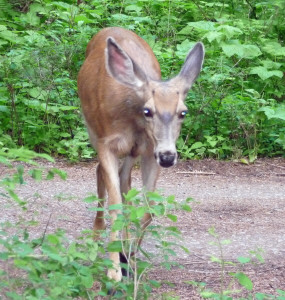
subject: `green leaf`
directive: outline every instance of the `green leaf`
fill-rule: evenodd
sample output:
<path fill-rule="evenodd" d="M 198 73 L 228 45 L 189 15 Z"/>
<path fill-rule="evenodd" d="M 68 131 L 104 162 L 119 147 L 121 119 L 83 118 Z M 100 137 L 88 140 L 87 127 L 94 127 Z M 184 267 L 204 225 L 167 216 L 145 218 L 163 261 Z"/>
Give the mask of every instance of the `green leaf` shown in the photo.
<path fill-rule="evenodd" d="M 125 7 L 125 11 L 135 11 L 138 15 L 141 11 L 142 9 L 143 8 L 137 5 L 129 5 Z"/>
<path fill-rule="evenodd" d="M 5 152 L 1 152 L 1 155 L 7 157 L 11 160 L 15 160 L 19 161 L 28 162 L 28 163 L 36 165 L 37 163 L 34 162 L 33 159 L 38 158 L 43 158 L 49 161 L 54 162 L 54 159 L 50 156 L 46 154 L 40 154 L 22 147 L 20 148 L 11 148 L 7 151 Z"/>
<path fill-rule="evenodd" d="M 264 113 L 269 120 L 272 119 L 279 119 L 285 121 L 285 107 L 283 106 L 277 107 L 276 109 L 272 109 L 274 108 L 267 106 L 265 106 L 261 108 L 257 111 L 261 111 L 264 112 Z"/>
<path fill-rule="evenodd" d="M 223 35 L 221 32 L 215 31 L 211 31 L 204 35 L 204 38 L 207 38 L 210 43 L 216 40 L 217 42 L 221 42 Z"/>
<path fill-rule="evenodd" d="M 0 32 L 3 31 L 7 31 L 8 30 L 6 26 L 4 25 L 0 25 Z"/>
<path fill-rule="evenodd" d="M 60 242 L 60 240 L 57 235 L 53 234 L 49 234 L 48 236 L 47 234 L 47 240 L 51 243 L 55 245 L 58 245 Z"/>
<path fill-rule="evenodd" d="M 83 199 L 84 202 L 88 203 L 92 203 L 96 201 L 100 201 L 98 197 L 96 195 L 93 195 L 89 196 Z"/>
<path fill-rule="evenodd" d="M 91 211 L 97 211 L 95 212 L 100 211 L 105 211 L 105 208 L 101 207 L 91 207 L 87 209 Z"/>
<path fill-rule="evenodd" d="M 13 190 L 9 189 L 7 190 L 10 197 L 24 209 L 26 209 L 25 206 L 27 203 L 26 201 L 22 201 L 19 197 Z"/>
<path fill-rule="evenodd" d="M 176 46 L 177 50 L 175 53 L 180 59 L 184 59 L 188 53 L 190 49 L 194 48 L 193 47 L 196 43 L 192 41 L 190 41 L 187 39 L 186 39 L 180 44 L 179 44 Z"/>
<path fill-rule="evenodd" d="M 228 245 L 232 243 L 232 241 L 230 240 L 222 240 L 221 243 L 223 245 Z"/>
<path fill-rule="evenodd" d="M 189 249 L 181 245 L 180 246 L 180 247 L 185 253 L 190 254 L 190 253 Z"/>
<path fill-rule="evenodd" d="M 238 40 L 233 40 L 226 43 L 222 43 L 221 45 L 222 49 L 226 56 L 230 57 L 234 55 L 236 55 L 241 58 L 244 58 L 249 59 L 254 58 L 262 54 L 259 48 L 255 45 L 240 44 Z"/>
<path fill-rule="evenodd" d="M 149 199 L 150 200 L 156 202 L 163 202 L 164 200 L 164 199 L 159 193 L 155 192 L 147 192 L 147 196 Z"/>
<path fill-rule="evenodd" d="M 6 292 L 6 295 L 10 298 L 14 300 L 22 300 L 22 295 L 19 295 L 18 292 Z"/>
<path fill-rule="evenodd" d="M 285 56 L 285 47 L 282 47 L 280 43 L 272 41 L 270 41 L 266 43 L 266 44 L 263 48 L 264 51 L 274 56 Z"/>
<path fill-rule="evenodd" d="M 242 272 L 238 272 L 240 273 L 236 273 L 235 272 L 234 277 L 238 279 L 239 283 L 248 290 L 252 290 L 253 288 L 253 284 L 251 280 L 250 281 L 249 277 Z"/>
<path fill-rule="evenodd" d="M 24 184 L 23 173 L 24 175 L 24 167 L 22 165 L 18 165 L 20 166 L 17 166 L 17 179 L 20 184 Z"/>
<path fill-rule="evenodd" d="M 191 212 L 192 210 L 192 208 L 187 204 L 182 204 L 181 207 L 184 211 Z"/>
<path fill-rule="evenodd" d="M 129 190 L 127 194 L 124 193 L 123 195 L 126 201 L 133 201 L 135 198 L 139 193 L 139 191 L 138 191 L 134 188 L 130 190 Z"/>
<path fill-rule="evenodd" d="M 147 210 L 147 208 L 142 206 L 143 207 L 140 207 L 136 208 L 136 214 L 138 218 L 142 218 L 146 212 Z"/>
<path fill-rule="evenodd" d="M 234 36 L 237 35 L 241 35 L 243 33 L 239 28 L 227 25 L 221 25 L 217 27 L 216 30 L 221 32 L 228 38 L 226 39 L 230 39 Z"/>
<path fill-rule="evenodd" d="M 275 62 L 271 60 L 266 59 L 268 60 L 265 60 L 261 61 L 264 67 L 268 69 L 279 69 L 282 65 L 283 64 Z"/>
<path fill-rule="evenodd" d="M 3 112 L 8 113 L 10 111 L 8 106 L 0 105 L 0 112 L 2 112 L 5 113 Z"/>
<path fill-rule="evenodd" d="M 177 216 L 172 214 L 168 214 L 166 215 L 171 221 L 176 222 L 177 222 Z"/>
<path fill-rule="evenodd" d="M 168 202 L 166 203 L 173 204 L 175 203 L 175 196 L 173 195 L 169 195 L 171 196 L 168 196 L 166 200 Z"/>
<path fill-rule="evenodd" d="M 77 106 L 72 106 L 60 105 L 57 107 L 59 111 L 68 111 L 77 110 L 80 108 Z M 69 135 L 70 137 L 70 134 Z"/>
<path fill-rule="evenodd" d="M 181 232 L 177 227 L 173 226 L 169 226 L 165 228 L 166 230 L 174 233 L 181 234 Z"/>
<path fill-rule="evenodd" d="M 39 87 L 35 87 L 31 89 L 29 89 L 29 95 L 34 98 L 36 99 L 45 100 L 48 98 L 48 92 Z M 41 105 L 41 102 L 34 102 L 28 101 L 27 104 L 34 105 L 36 107 Z"/>
<path fill-rule="evenodd" d="M 52 174 L 57 174 L 62 180 L 66 180 L 67 177 L 67 173 L 65 171 L 55 168 L 53 168 L 48 171 L 54 173 Z"/>
<path fill-rule="evenodd" d="M 51 247 L 47 245 L 44 244 L 42 247 L 42 253 L 46 255 L 53 260 L 63 263 L 65 263 L 67 259 L 67 257 L 62 257 L 58 252 L 57 254 L 58 250 L 54 247 Z"/>
<path fill-rule="evenodd" d="M 150 284 L 157 288 L 159 288 L 161 285 L 161 283 L 155 280 L 149 280 Z"/>
<path fill-rule="evenodd" d="M 226 56 L 230 57 L 234 55 L 242 56 L 243 52 L 243 48 L 242 45 L 238 44 L 226 44 L 224 43 L 220 46 L 222 46 L 222 49 Z"/>
<path fill-rule="evenodd" d="M 76 17 L 75 15 L 74 22 L 78 23 L 79 22 L 85 23 L 86 24 L 97 23 L 97 21 L 96 20 L 87 18 L 85 15 L 77 15 Z"/>
<path fill-rule="evenodd" d="M 29 11 L 29 12 L 25 14 L 21 14 L 20 17 L 21 21 L 25 22 L 33 26 L 38 26 L 40 23 L 40 19 L 36 14 L 35 12 L 31 11 Z"/>
<path fill-rule="evenodd" d="M 110 252 L 121 252 L 122 250 L 122 245 L 121 241 L 112 241 L 114 242 L 110 242 L 107 247 L 107 250 Z"/>
<path fill-rule="evenodd" d="M 165 207 L 163 205 L 157 204 L 159 205 L 152 205 L 150 208 L 150 213 L 154 214 L 155 216 L 159 217 L 163 215 L 164 215 L 165 211 Z"/>
<path fill-rule="evenodd" d="M 201 31 L 210 31 L 215 30 L 215 24 L 214 22 L 206 21 L 200 21 L 196 22 L 191 22 L 187 23 L 187 26 L 182 29 L 178 34 L 188 35 L 193 31 L 193 27 L 194 28 Z"/>
<path fill-rule="evenodd" d="M 91 274 L 88 276 L 83 276 L 81 277 L 82 283 L 85 287 L 86 288 L 90 289 L 91 288 L 92 288 L 94 282 L 93 277 Z"/>
<path fill-rule="evenodd" d="M 18 36 L 18 35 L 13 32 L 6 30 L 8 31 L 0 31 L 0 38 L 1 38 L 8 41 L 12 43 L 16 43 L 19 44 L 23 42 L 23 39 Z"/>
<path fill-rule="evenodd" d="M 263 80 L 265 80 L 273 76 L 278 76 L 276 77 L 282 78 L 283 76 L 283 72 L 278 70 L 274 70 L 270 71 L 266 68 L 262 66 L 258 66 L 260 67 L 254 67 L 250 69 L 250 74 L 256 74 Z"/>
<path fill-rule="evenodd" d="M 249 165 L 249 161 L 245 158 L 241 158 L 239 161 L 244 164 Z"/>
<path fill-rule="evenodd" d="M 109 206 L 108 209 L 111 210 L 122 210 L 123 207 L 121 203 L 117 204 L 114 204 Z"/>
<path fill-rule="evenodd" d="M 195 142 L 191 147 L 190 149 L 192 150 L 200 148 L 204 146 L 204 144 L 200 142 Z"/>
<path fill-rule="evenodd" d="M 221 263 L 222 262 L 221 259 L 215 256 L 211 256 L 210 258 L 211 262 Z"/>
<path fill-rule="evenodd" d="M 242 56 L 239 57 L 241 57 L 249 59 L 257 57 L 261 55 L 262 53 L 259 48 L 255 45 L 243 45 L 243 52 Z"/>
<path fill-rule="evenodd" d="M 201 291 L 200 295 L 204 298 L 207 299 L 207 298 L 211 298 L 215 299 L 216 293 L 214 292 L 208 291 L 206 290 L 204 291 L 205 290 Z"/>
<path fill-rule="evenodd" d="M 42 170 L 40 169 L 33 169 L 29 171 L 30 176 L 34 179 L 38 181 L 42 180 Z"/>
<path fill-rule="evenodd" d="M 279 295 L 284 296 L 285 296 L 285 290 L 277 289 L 276 290 L 276 291 Z"/>
<path fill-rule="evenodd" d="M 23 257 L 27 256 L 32 253 L 33 253 L 33 249 L 30 246 L 30 245 L 23 243 L 17 245 L 16 246 L 15 244 L 13 248 L 16 253 L 21 257 Z"/>
<path fill-rule="evenodd" d="M 246 257 L 238 257 L 237 259 L 241 264 L 245 264 L 250 262 L 252 260 L 250 258 Z"/>

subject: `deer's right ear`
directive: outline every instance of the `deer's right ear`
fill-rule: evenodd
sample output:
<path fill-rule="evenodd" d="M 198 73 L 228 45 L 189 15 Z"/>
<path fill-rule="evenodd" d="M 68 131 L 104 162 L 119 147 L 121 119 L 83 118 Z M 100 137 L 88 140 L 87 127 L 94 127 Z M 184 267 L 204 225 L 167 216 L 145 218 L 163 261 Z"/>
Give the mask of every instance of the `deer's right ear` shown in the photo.
<path fill-rule="evenodd" d="M 106 67 L 108 74 L 121 83 L 125 85 L 129 86 L 133 88 L 137 88 L 142 87 L 146 80 L 146 76 L 142 70 L 116 42 L 112 37 L 107 37 L 107 46 L 105 50 Z"/>

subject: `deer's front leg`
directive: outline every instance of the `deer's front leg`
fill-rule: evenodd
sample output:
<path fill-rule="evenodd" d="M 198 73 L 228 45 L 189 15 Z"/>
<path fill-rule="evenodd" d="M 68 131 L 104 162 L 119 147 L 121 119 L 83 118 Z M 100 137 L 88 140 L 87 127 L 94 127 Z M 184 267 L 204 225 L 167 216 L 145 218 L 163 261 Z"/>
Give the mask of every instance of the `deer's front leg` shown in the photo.
<path fill-rule="evenodd" d="M 155 189 L 156 183 L 159 173 L 160 168 L 157 163 L 155 158 L 151 151 L 145 155 L 143 156 L 142 157 L 141 166 L 142 178 L 143 184 L 147 192 L 148 191 L 154 191 Z M 144 230 L 150 223 L 152 219 L 152 215 L 150 213 L 146 213 L 143 218 L 141 224 L 142 229 L 144 232 Z M 140 245 L 142 241 L 143 237 L 143 235 L 139 240 L 138 245 Z"/>
<path fill-rule="evenodd" d="M 120 188 L 120 184 L 118 162 L 118 158 L 110 151 L 104 147 L 98 151 L 99 161 L 100 159 L 101 170 L 103 177 L 108 196 L 108 204 L 109 206 L 122 203 Z M 120 266 L 120 260 L 118 252 L 110 252 L 109 256 L 113 263 L 113 268 L 109 269 L 107 274 L 109 278 L 119 282 L 122 278 L 122 274 Z M 119 210 L 112 210 L 109 212 L 111 219 L 111 229 L 117 217 Z M 110 242 L 118 241 L 118 236 L 119 232 L 111 230 L 110 237 Z"/>

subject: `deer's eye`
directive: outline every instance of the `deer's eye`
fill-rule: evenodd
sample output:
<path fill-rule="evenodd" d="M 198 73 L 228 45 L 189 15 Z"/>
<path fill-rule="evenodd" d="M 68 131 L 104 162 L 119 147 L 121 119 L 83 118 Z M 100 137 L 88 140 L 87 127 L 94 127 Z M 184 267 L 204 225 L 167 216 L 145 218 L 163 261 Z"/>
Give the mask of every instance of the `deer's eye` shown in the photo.
<path fill-rule="evenodd" d="M 153 117 L 153 115 L 152 111 L 148 108 L 144 108 L 143 112 L 145 117 L 149 118 Z"/>
<path fill-rule="evenodd" d="M 180 119 L 184 119 L 187 114 L 188 111 L 186 110 L 184 111 L 182 111 L 179 116 Z"/>

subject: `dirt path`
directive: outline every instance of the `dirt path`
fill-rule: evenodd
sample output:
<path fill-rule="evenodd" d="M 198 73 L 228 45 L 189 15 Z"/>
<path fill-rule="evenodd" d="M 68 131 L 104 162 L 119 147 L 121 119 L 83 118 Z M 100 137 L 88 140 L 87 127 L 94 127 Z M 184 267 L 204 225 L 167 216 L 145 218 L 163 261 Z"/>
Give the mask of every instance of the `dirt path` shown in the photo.
<path fill-rule="evenodd" d="M 273 293 L 278 289 L 285 289 L 285 159 L 273 159 L 271 160 L 259 160 L 252 166 L 231 162 L 219 162 L 212 160 L 182 162 L 170 169 L 163 170 L 156 186 L 167 195 L 175 195 L 177 200 L 183 200 L 190 196 L 198 202 L 192 205 L 193 211 L 189 213 L 179 213 L 178 218 L 178 226 L 183 233 L 184 239 L 183 244 L 191 250 L 190 256 L 180 251 L 176 259 L 183 265 L 185 269 L 175 268 L 168 272 L 158 269 L 154 270 L 151 275 L 158 280 L 170 281 L 174 283 L 174 288 L 170 288 L 166 285 L 157 292 L 168 291 L 173 291 L 182 299 L 200 299 L 196 291 L 184 281 L 204 281 L 212 288 L 218 288 L 220 284 L 220 269 L 217 264 L 210 263 L 209 257 L 213 255 L 220 256 L 217 247 L 209 244 L 214 239 L 208 233 L 208 229 L 213 225 L 222 239 L 229 239 L 232 243 L 223 247 L 223 253 L 226 260 L 236 261 L 237 256 L 249 256 L 249 251 L 263 251 L 264 262 L 246 266 L 242 269 L 254 281 L 254 292 Z M 27 217 L 34 216 L 40 222 L 34 234 L 41 235 L 47 226 L 47 231 L 52 231 L 59 227 L 65 229 L 70 239 L 79 235 L 82 229 L 91 227 L 93 219 L 93 214 L 81 200 L 89 194 L 96 192 L 95 168 L 96 162 L 92 162 L 69 165 L 59 161 L 55 166 L 68 172 L 68 178 L 65 182 L 59 179 L 48 181 L 35 182 L 27 178 L 28 184 L 18 189 L 21 196 L 29 203 Z M 0 216 L 0 222 L 7 221 L 16 222 L 23 211 L 11 205 L 4 206 L 6 210 Z M 133 171 L 133 186 L 141 188 L 140 176 L 138 170 Z M 3 167 L 0 171 L 0 179 L 9 171 Z M 145 240 L 144 247 L 151 248 L 151 243 Z M 228 267 L 236 271 L 238 267 Z M 46 164 L 49 168 L 53 164 Z"/>

